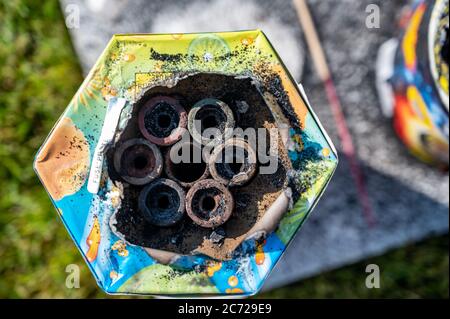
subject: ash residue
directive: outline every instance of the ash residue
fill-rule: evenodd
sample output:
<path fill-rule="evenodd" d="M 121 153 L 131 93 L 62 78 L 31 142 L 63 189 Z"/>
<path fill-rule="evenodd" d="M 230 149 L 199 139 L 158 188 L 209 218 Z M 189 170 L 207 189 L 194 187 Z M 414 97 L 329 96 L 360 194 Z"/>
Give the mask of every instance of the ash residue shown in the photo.
<path fill-rule="evenodd" d="M 271 79 L 267 82 L 267 91 L 273 95 L 274 95 L 283 112 L 284 115 L 295 128 L 300 128 L 302 123 L 300 123 L 298 118 L 294 111 L 289 99 L 287 92 L 283 88 L 280 76 L 276 74 L 273 74 Z"/>
<path fill-rule="evenodd" d="M 287 185 L 286 171 L 291 168 L 289 159 L 280 137 L 278 137 L 280 164 L 277 172 L 270 175 L 257 175 L 246 185 L 237 189 L 230 189 L 236 201 L 236 207 L 230 219 L 221 227 L 223 231 L 208 229 L 198 226 L 185 214 L 181 222 L 171 227 L 162 228 L 154 226 L 147 222 L 137 207 L 137 198 L 142 187 L 132 186 L 124 184 L 124 197 L 121 208 L 116 214 L 116 230 L 131 244 L 188 255 L 195 251 L 199 252 L 220 260 L 231 258 L 232 253 L 246 237 L 248 232 L 265 213 Z M 163 87 L 155 87 L 146 92 L 142 98 L 135 104 L 132 117 L 121 135 L 119 142 L 132 138 L 141 137 L 137 124 L 136 115 L 148 99 L 156 95 L 165 95 L 176 97 L 188 113 L 193 105 L 200 100 L 209 97 L 217 98 L 228 104 L 236 118 L 236 126 L 244 129 L 249 127 L 270 129 L 276 127 L 275 120 L 261 95 L 250 78 L 240 79 L 225 75 L 204 73 L 191 76 L 181 80 L 173 88 Z M 113 180 L 121 180 L 109 164 L 110 176 Z M 242 105 L 244 101 L 249 107 L 242 113 Z M 161 148 L 162 152 L 166 152 L 169 148 Z M 164 173 L 161 177 L 166 177 Z"/>
<path fill-rule="evenodd" d="M 157 52 L 152 48 L 150 50 L 150 59 L 153 60 L 167 62 L 177 63 L 183 61 L 185 58 L 186 60 L 187 55 L 185 54 L 177 53 L 179 54 L 165 54 Z"/>
<path fill-rule="evenodd" d="M 255 71 L 260 78 L 263 84 L 261 88 L 260 88 L 263 92 L 267 92 L 273 95 L 277 101 L 284 115 L 289 121 L 292 126 L 297 129 L 301 129 L 303 123 L 300 123 L 299 119 L 294 110 L 289 98 L 288 94 L 283 86 L 282 80 L 279 75 L 274 71 L 273 71 L 271 67 L 265 63 L 261 63 L 255 67 Z"/>

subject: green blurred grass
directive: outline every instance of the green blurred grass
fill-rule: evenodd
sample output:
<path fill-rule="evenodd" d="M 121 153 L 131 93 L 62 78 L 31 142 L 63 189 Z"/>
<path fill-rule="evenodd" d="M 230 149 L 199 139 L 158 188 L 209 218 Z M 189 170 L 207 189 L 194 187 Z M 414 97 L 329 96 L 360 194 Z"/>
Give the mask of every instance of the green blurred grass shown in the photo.
<path fill-rule="evenodd" d="M 449 298 L 449 236 L 429 239 L 425 242 L 398 249 L 379 257 L 374 258 L 334 271 L 322 274 L 318 276 L 284 288 L 265 293 L 257 297 L 276 298 Z M 380 289 L 367 289 L 365 285 L 366 276 L 365 269 L 368 264 L 377 264 L 380 269 Z"/>
<path fill-rule="evenodd" d="M 69 39 L 59 5 L 57 1 L 8 0 L 0 2 L 0 227 L 0 298 L 91 297 L 106 297 L 97 287 L 93 278 L 55 212 L 46 193 L 33 172 L 32 163 L 36 151 L 82 81 L 81 71 Z M 445 236 L 393 252 L 381 257 L 310 279 L 289 287 L 262 294 L 260 297 L 313 298 L 336 297 L 448 297 L 448 237 Z M 365 267 L 368 263 L 378 263 L 382 272 L 382 289 L 369 290 L 364 287 Z M 66 289 L 65 284 L 66 276 L 65 269 L 68 264 L 78 264 L 81 269 L 81 289 Z"/>

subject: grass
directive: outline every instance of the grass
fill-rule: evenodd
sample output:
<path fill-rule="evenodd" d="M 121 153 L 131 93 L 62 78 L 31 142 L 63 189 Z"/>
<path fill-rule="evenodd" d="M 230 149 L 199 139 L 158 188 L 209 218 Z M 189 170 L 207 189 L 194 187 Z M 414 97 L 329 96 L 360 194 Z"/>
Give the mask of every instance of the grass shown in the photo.
<path fill-rule="evenodd" d="M 340 269 L 320 275 L 293 285 L 262 294 L 260 298 L 449 298 L 449 278 L 448 274 L 449 268 L 449 236 L 430 239 L 422 243 L 395 250 L 379 257 L 374 258 Z M 368 264 L 377 264 L 380 269 L 380 289 L 366 289 L 365 282 L 367 274 L 365 270 Z"/>
<path fill-rule="evenodd" d="M 8 0 L 0 2 L 0 216 L 0 298 L 73 298 L 106 297 L 97 287 L 88 269 L 65 230 L 51 204 L 46 193 L 33 172 L 32 163 L 35 153 L 82 81 L 81 71 L 69 39 L 59 5 L 57 1 Z M 289 287 L 262 294 L 260 297 L 278 298 L 371 297 L 448 297 L 448 237 L 444 236 L 395 251 L 384 256 L 310 279 Z M 364 287 L 364 268 L 367 263 L 377 263 L 381 269 L 381 289 L 369 290 Z M 65 285 L 66 275 L 65 269 L 68 264 L 80 265 L 80 289 L 67 289 Z"/>

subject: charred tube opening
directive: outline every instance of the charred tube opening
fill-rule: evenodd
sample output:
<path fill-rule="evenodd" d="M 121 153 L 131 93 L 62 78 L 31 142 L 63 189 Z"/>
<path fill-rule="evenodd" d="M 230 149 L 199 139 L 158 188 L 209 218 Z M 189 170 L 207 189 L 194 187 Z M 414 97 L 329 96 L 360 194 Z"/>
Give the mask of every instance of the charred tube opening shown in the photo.
<path fill-rule="evenodd" d="M 235 125 L 235 120 L 232 111 L 226 103 L 217 99 L 208 98 L 200 101 L 195 104 L 190 111 L 188 117 L 188 129 L 191 135 L 196 142 L 203 145 L 210 145 L 214 146 L 224 142 L 226 140 L 231 137 L 233 129 Z M 208 137 L 205 131 L 209 129 L 215 129 L 217 133 L 209 136 Z"/>
<path fill-rule="evenodd" d="M 249 143 L 242 139 L 228 139 L 225 143 L 215 147 L 209 161 L 209 167 L 212 178 L 225 185 L 232 186 L 240 186 L 248 182 L 256 173 L 256 162 L 257 160 L 256 153 Z"/>
<path fill-rule="evenodd" d="M 139 113 L 139 129 L 144 137 L 153 143 L 162 146 L 166 146 L 174 144 L 181 139 L 183 133 L 187 123 L 187 114 L 186 112 L 177 99 L 166 96 L 156 96 L 147 101 L 141 109 Z"/>
<path fill-rule="evenodd" d="M 186 211 L 189 217 L 198 225 L 205 228 L 215 228 L 225 223 L 230 217 L 232 213 L 234 205 L 234 201 L 232 196 L 228 189 L 223 184 L 211 179 L 207 179 L 196 182 L 188 192 L 186 198 Z"/>
<path fill-rule="evenodd" d="M 170 150 L 165 155 L 165 172 L 169 178 L 178 182 L 182 187 L 191 187 L 195 182 L 207 178 L 209 174 L 208 165 L 202 159 L 202 151 L 201 146 L 191 141 L 180 142 L 172 146 Z"/>
<path fill-rule="evenodd" d="M 152 181 L 161 175 L 162 169 L 162 156 L 159 149 L 155 145 L 144 139 L 137 138 L 126 141 L 117 148 L 114 154 L 114 168 L 121 178 L 127 182 L 134 185 L 143 185 Z"/>
<path fill-rule="evenodd" d="M 165 227 L 173 226 L 183 218 L 185 210 L 185 194 L 182 188 L 175 182 L 168 179 L 161 178 L 153 182 L 142 190 L 139 196 L 138 203 L 139 209 L 140 211 L 148 222 L 156 226 Z"/>

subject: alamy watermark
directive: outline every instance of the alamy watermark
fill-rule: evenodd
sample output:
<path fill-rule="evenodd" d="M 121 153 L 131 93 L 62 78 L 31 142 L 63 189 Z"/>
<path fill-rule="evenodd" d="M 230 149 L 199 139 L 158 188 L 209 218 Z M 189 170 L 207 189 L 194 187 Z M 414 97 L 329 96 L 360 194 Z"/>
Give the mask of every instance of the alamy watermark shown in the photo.
<path fill-rule="evenodd" d="M 379 29 L 381 26 L 381 20 L 380 13 L 381 11 L 379 6 L 375 4 L 368 4 L 365 11 L 367 15 L 365 22 L 366 27 L 369 29 Z"/>
<path fill-rule="evenodd" d="M 365 272 L 368 273 L 367 278 L 366 276 L 365 284 L 366 288 L 371 289 L 378 289 L 381 287 L 380 284 L 380 269 L 378 265 L 374 264 L 370 264 L 366 266 Z"/>
<path fill-rule="evenodd" d="M 279 160 L 279 150 L 278 148 L 279 128 L 246 128 L 245 130 L 241 128 L 226 128 L 222 130 L 214 127 L 201 130 L 202 121 L 194 120 L 196 131 L 201 132 L 201 141 L 191 137 L 191 134 L 183 134 L 179 143 L 183 145 L 179 150 L 170 152 L 170 160 L 175 164 L 184 163 L 188 164 L 193 163 L 209 162 L 211 155 L 219 149 L 221 153 L 217 158 L 215 163 L 236 164 L 256 164 L 256 160 L 259 165 L 259 174 L 273 174 L 278 170 Z M 244 140 L 250 149 L 239 147 L 228 146 L 223 147 L 223 144 L 232 139 Z M 256 157 L 249 156 L 249 149 L 256 153 Z"/>
<path fill-rule="evenodd" d="M 80 28 L 80 9 L 78 5 L 74 4 L 69 4 L 65 7 L 65 11 L 66 15 L 65 22 L 68 29 L 76 29 Z"/>
<path fill-rule="evenodd" d="M 65 284 L 68 289 L 76 289 L 80 288 L 80 269 L 78 265 L 74 264 L 70 264 L 66 266 L 65 271 L 68 274 L 66 278 Z"/>

